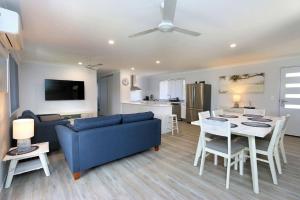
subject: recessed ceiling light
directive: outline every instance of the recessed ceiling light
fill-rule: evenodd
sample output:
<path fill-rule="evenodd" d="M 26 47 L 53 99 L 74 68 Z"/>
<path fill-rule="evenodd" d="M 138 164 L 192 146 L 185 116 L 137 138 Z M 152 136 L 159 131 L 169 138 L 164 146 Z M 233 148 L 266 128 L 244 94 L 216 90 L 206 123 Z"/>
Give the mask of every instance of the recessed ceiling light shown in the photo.
<path fill-rule="evenodd" d="M 113 40 L 108 40 L 108 43 L 111 45 L 115 44 L 115 41 Z"/>
<path fill-rule="evenodd" d="M 78 62 L 78 65 L 82 65 L 83 63 L 82 62 Z"/>
<path fill-rule="evenodd" d="M 234 48 L 238 45 L 236 43 L 232 43 L 231 45 L 230 43 L 230 48 Z"/>
<path fill-rule="evenodd" d="M 157 59 L 156 64 L 160 64 L 160 61 L 158 60 Z"/>
<path fill-rule="evenodd" d="M 133 67 L 129 68 L 133 71 L 136 69 Z"/>

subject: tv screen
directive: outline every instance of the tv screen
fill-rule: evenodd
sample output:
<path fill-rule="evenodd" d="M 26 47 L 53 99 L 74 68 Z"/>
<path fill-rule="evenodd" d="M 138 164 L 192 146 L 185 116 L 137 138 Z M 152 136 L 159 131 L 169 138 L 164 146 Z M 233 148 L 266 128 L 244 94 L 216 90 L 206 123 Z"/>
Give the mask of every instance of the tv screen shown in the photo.
<path fill-rule="evenodd" d="M 60 80 L 46 79 L 45 82 L 45 100 L 84 100 L 85 94 L 84 86 L 84 82 L 82 81 L 78 81 Z"/>

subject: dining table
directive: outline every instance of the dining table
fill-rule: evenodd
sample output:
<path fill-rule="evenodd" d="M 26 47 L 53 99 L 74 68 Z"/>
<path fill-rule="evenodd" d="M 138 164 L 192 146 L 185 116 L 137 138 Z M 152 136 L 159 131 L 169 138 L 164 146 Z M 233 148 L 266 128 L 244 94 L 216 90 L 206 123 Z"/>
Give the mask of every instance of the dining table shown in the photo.
<path fill-rule="evenodd" d="M 229 122 L 238 126 L 232 126 L 231 130 L 231 134 L 249 138 L 248 139 L 250 159 L 253 188 L 254 193 L 259 193 L 258 171 L 257 166 L 256 143 L 256 138 L 265 138 L 268 134 L 272 134 L 272 131 L 279 117 L 271 116 L 257 116 L 253 117 L 249 116 L 244 116 L 243 114 L 235 113 L 225 113 L 220 116 L 215 116 L 218 118 L 224 118 L 230 121 Z M 244 126 L 245 122 L 254 122 L 254 120 L 259 118 L 268 119 L 261 123 L 268 124 L 269 127 L 254 127 L 246 125 Z M 194 166 L 197 166 L 201 155 L 202 149 L 202 144 L 201 137 L 200 135 L 198 143 L 195 157 L 194 162 Z M 200 121 L 199 120 L 191 122 L 192 125 L 200 126 Z"/>

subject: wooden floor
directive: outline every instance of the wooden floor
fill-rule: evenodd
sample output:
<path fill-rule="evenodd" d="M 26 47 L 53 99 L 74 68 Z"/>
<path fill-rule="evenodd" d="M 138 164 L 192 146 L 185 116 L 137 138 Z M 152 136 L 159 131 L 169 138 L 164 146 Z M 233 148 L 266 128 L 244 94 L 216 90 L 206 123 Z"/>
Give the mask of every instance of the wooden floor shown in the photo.
<path fill-rule="evenodd" d="M 285 142 L 287 152 L 288 164 L 283 166 L 283 175 L 279 176 L 279 185 L 273 185 L 269 169 L 267 165 L 262 163 L 258 163 L 260 192 L 258 195 L 253 193 L 252 186 L 249 162 L 246 163 L 244 176 L 240 176 L 237 171 L 232 170 L 229 190 L 225 190 L 225 169 L 220 158 L 219 166 L 214 166 L 210 157 L 205 166 L 202 178 L 198 175 L 199 167 L 193 167 L 193 161 L 197 142 L 199 135 L 198 127 L 190 125 L 184 123 L 180 123 L 181 134 L 174 136 L 168 135 L 162 136 L 162 144 L 158 152 L 151 150 L 86 171 L 78 181 L 74 181 L 61 152 L 51 154 L 49 157 L 51 166 L 51 177 L 46 177 L 42 170 L 37 171 L 17 176 L 13 179 L 13 183 L 9 189 L 3 189 L 0 196 L 0 200 L 9 199 L 14 199 L 18 200 L 27 199 L 53 199 L 57 200 L 70 199 L 74 200 L 79 199 L 139 199 L 186 199 L 190 200 L 195 199 L 199 200 L 203 199 L 224 200 L 244 199 L 277 200 L 300 200 L 300 138 L 291 137 L 287 136 Z"/>

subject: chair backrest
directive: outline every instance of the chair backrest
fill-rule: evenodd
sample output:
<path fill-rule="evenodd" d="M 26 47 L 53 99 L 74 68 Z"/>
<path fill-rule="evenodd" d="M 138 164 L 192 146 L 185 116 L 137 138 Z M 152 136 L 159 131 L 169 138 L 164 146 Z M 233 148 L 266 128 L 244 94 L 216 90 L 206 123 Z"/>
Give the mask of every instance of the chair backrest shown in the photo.
<path fill-rule="evenodd" d="M 277 120 L 275 126 L 273 130 L 272 136 L 269 144 L 268 151 L 269 152 L 273 152 L 275 147 L 277 146 L 281 135 L 281 133 L 283 129 L 284 124 L 286 120 L 286 117 L 284 116 L 282 117 L 280 118 L 282 119 Z"/>
<path fill-rule="evenodd" d="M 287 114 L 285 117 L 285 122 L 284 122 L 280 136 L 280 140 L 282 140 L 283 139 L 286 132 L 287 126 L 290 116 L 290 114 Z"/>
<path fill-rule="evenodd" d="M 199 124 L 201 128 L 202 126 L 202 120 L 207 118 L 211 117 L 210 112 L 208 111 L 204 111 L 206 112 L 199 112 L 198 114 L 199 120 Z"/>
<path fill-rule="evenodd" d="M 199 117 L 199 119 L 203 119 L 211 117 L 210 112 L 208 111 L 204 111 L 206 112 L 200 112 L 198 113 Z"/>
<path fill-rule="evenodd" d="M 203 134 L 208 133 L 214 135 L 226 137 L 230 137 L 231 135 L 230 126 L 230 122 L 228 121 L 222 122 L 214 120 L 208 119 L 202 119 L 202 131 L 205 133 Z"/>
<path fill-rule="evenodd" d="M 223 115 L 224 113 L 223 109 L 219 109 L 217 110 L 213 110 L 212 112 L 212 116 L 216 117 L 220 115 Z"/>
<path fill-rule="evenodd" d="M 228 153 L 230 156 L 231 152 L 231 139 L 230 122 L 228 121 L 222 122 L 214 120 L 207 119 L 203 119 L 202 121 L 201 134 L 204 138 L 207 133 L 213 135 L 221 136 L 223 137 L 227 137 L 228 141 L 227 140 L 228 148 Z M 205 140 L 203 140 L 203 147 L 207 146 L 204 144 L 206 144 Z"/>
<path fill-rule="evenodd" d="M 264 109 L 244 109 L 244 114 L 248 114 L 259 115 L 265 116 L 266 112 L 266 110 Z"/>

